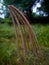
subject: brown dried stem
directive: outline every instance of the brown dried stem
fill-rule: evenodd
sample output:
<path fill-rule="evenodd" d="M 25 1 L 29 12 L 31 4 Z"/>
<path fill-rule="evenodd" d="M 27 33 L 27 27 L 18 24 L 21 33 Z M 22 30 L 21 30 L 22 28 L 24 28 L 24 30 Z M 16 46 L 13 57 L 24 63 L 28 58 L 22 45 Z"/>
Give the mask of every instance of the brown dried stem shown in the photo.
<path fill-rule="evenodd" d="M 27 48 L 26 43 L 23 32 L 18 19 L 15 14 L 12 10 L 12 8 L 10 8 L 11 11 L 16 21 L 16 22 L 18 25 L 21 37 L 23 45 L 24 53 L 26 56 L 27 52 Z"/>
<path fill-rule="evenodd" d="M 34 54 L 37 55 L 35 54 L 39 52 L 37 51 L 41 52 L 41 50 L 37 40 L 37 38 L 32 28 L 32 27 L 29 22 L 21 11 L 17 8 L 12 5 L 9 6 L 10 9 L 9 9 L 12 15 L 13 17 L 12 16 L 12 20 L 14 16 L 14 18 L 16 21 L 18 25 L 21 37 L 24 50 L 24 53 L 27 54 L 27 48 L 26 43 L 22 29 L 20 24 L 19 21 L 20 19 L 20 22 L 24 24 L 27 32 L 29 36 L 29 38 L 32 48 Z"/>

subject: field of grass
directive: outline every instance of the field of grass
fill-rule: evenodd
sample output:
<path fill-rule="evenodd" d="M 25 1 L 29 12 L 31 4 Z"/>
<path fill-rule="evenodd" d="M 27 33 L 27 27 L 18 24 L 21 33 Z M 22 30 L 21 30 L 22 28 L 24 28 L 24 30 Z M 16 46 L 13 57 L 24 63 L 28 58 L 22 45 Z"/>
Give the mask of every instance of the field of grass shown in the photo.
<path fill-rule="evenodd" d="M 49 24 L 32 24 L 32 26 L 35 32 L 39 42 L 41 45 L 41 46 L 49 48 Z M 15 42 L 15 36 L 14 27 L 12 26 L 7 25 L 9 24 L 0 24 L 0 42 L 3 42 L 1 43 L 6 42 L 6 43 L 9 42 L 11 43 Z M 17 27 L 16 28 L 17 30 Z"/>
<path fill-rule="evenodd" d="M 0 24 L 0 53 L 1 51 L 0 56 L 0 64 L 3 65 L 7 64 L 6 63 L 4 64 L 5 60 L 6 62 L 12 60 L 10 61 L 17 62 L 15 61 L 17 53 L 16 54 L 17 49 L 16 46 L 15 42 L 16 44 L 15 39 L 15 35 L 13 25 L 11 25 L 11 26 L 6 23 L 2 24 Z M 43 50 L 44 48 L 44 53 L 46 57 L 46 61 L 45 65 L 49 65 L 49 60 L 48 62 L 49 58 L 49 24 L 32 24 L 32 26 L 35 32 L 39 43 L 42 48 Z M 30 60 L 31 56 L 30 55 L 29 60 L 30 61 L 33 59 Z M 14 63 L 10 65 L 16 65 Z M 19 29 L 17 27 L 16 25 L 16 29 Z M 28 65 L 29 65 L 29 63 L 27 64 Z M 41 65 L 42 65 L 42 64 L 38 64 Z M 25 63 L 24 65 L 26 65 Z M 28 61 L 27 60 L 27 62 L 28 62 Z M 30 64 L 30 65 L 31 65 L 32 64 Z M 43 65 L 44 65 L 45 64 L 43 64 Z"/>

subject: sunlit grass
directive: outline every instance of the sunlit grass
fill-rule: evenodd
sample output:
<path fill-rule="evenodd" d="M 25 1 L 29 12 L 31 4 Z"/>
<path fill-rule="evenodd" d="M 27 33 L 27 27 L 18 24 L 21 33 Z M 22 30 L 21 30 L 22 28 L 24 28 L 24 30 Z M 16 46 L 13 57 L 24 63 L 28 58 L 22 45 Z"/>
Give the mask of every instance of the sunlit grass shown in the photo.
<path fill-rule="evenodd" d="M 16 59 L 17 53 L 16 54 L 17 50 L 16 46 L 15 42 L 16 44 L 15 39 L 15 34 L 13 25 L 11 25 L 11 26 L 6 23 L 2 24 L 0 24 L 0 52 L 1 50 L 0 57 L 0 64 L 2 61 L 3 63 L 7 60 L 8 61 L 15 62 L 19 62 L 19 58 Z M 44 50 L 43 53 L 44 51 L 45 58 L 46 56 L 46 60 L 45 64 L 48 64 L 49 62 L 48 63 L 49 57 L 48 59 L 49 55 L 49 49 L 48 51 L 49 47 L 49 24 L 44 25 L 46 24 L 32 24 L 34 30 L 38 39 L 38 41 L 41 46 Z M 34 61 L 36 59 L 32 58 L 32 55 L 27 56 L 29 57 L 23 62 L 25 62 L 24 65 L 25 65 L 28 64 L 26 65 L 33 63 L 32 60 Z M 16 28 L 18 32 L 18 35 L 20 35 L 18 29 L 17 25 Z M 21 42 L 20 36 L 17 38 L 19 38 L 19 42 Z M 37 63 L 40 65 L 40 61 Z M 26 35 L 26 32 L 23 33 Z M 42 62 L 45 60 L 41 61 Z M 47 55 L 45 55 L 45 54 L 46 54 Z M 3 61 L 3 60 L 4 60 L 5 61 Z"/>
<path fill-rule="evenodd" d="M 48 47 L 49 49 L 49 24 L 37 24 L 33 25 L 35 31 L 39 42 L 43 47 Z"/>
<path fill-rule="evenodd" d="M 49 47 L 49 24 L 43 25 L 45 24 L 32 24 L 32 25 L 37 36 L 38 40 L 41 45 L 45 47 Z M 10 41 L 12 42 L 15 41 L 15 36 L 14 27 L 12 26 L 7 25 L 9 24 L 1 24 L 0 27 L 0 39 L 3 39 L 5 42 L 9 40 Z M 16 26 L 17 31 L 18 29 L 18 27 Z M 13 40 L 14 41 L 11 40 L 12 38 Z M 18 32 L 19 34 L 19 31 Z"/>

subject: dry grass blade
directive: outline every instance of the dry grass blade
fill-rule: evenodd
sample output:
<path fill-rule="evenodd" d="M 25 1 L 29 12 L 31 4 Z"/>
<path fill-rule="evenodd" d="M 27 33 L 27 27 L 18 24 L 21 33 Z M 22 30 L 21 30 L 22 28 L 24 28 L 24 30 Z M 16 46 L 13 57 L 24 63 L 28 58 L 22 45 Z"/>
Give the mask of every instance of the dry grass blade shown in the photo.
<path fill-rule="evenodd" d="M 27 48 L 26 43 L 23 32 L 18 19 L 15 14 L 12 10 L 12 8 L 10 8 L 11 11 L 15 19 L 17 24 L 18 24 L 19 29 L 22 41 L 24 50 L 24 53 L 26 56 L 27 52 Z"/>
<path fill-rule="evenodd" d="M 10 10 L 12 16 L 11 17 L 12 17 L 12 19 L 14 20 L 14 18 L 18 26 L 18 28 L 19 28 L 20 34 L 21 35 L 22 43 L 23 45 L 24 54 L 27 55 L 28 51 L 26 43 L 27 43 L 24 36 L 23 31 L 21 27 L 21 25 L 20 22 L 23 23 L 29 37 L 29 42 L 30 42 L 32 48 L 31 49 L 33 52 L 34 55 L 36 55 L 37 57 L 38 53 L 40 53 L 41 54 L 41 49 L 38 43 L 38 41 L 36 36 L 34 32 L 32 27 L 27 19 L 24 15 L 20 10 L 12 5 L 9 6 L 9 10 Z M 18 39 L 17 38 L 18 38 L 17 34 L 16 34 L 17 43 L 18 43 Z M 14 23 L 14 30 L 16 28 L 15 23 L 13 22 Z M 18 46 L 18 50 L 19 50 L 19 46 Z M 15 32 L 16 33 L 16 31 Z M 20 21 L 20 22 L 19 22 Z"/>

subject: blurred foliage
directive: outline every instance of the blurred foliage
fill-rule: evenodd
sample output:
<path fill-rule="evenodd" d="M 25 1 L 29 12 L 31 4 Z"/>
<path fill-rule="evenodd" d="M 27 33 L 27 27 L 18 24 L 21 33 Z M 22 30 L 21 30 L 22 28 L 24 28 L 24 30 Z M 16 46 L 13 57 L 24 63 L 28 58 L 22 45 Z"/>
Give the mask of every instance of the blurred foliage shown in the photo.
<path fill-rule="evenodd" d="M 30 7 L 31 6 L 33 6 L 36 0 L 9 0 L 11 1 L 7 0 L 4 0 L 4 5 L 7 5 L 5 6 L 10 5 L 12 5 L 10 4 L 15 5 L 21 7 L 24 9 L 26 8 L 26 9 Z M 43 0 L 41 4 L 42 4 L 42 8 L 46 10 L 44 11 L 47 11 L 48 13 L 49 9 L 49 0 L 47 1 L 48 0 Z"/>
<path fill-rule="evenodd" d="M 44 11 L 48 13 L 49 16 L 49 0 L 44 0 L 42 3 L 42 7 Z"/>
<path fill-rule="evenodd" d="M 8 65 L 6 64 L 11 65 L 19 65 L 20 63 L 20 57 L 17 57 L 17 48 L 15 40 L 15 35 L 13 25 L 14 24 L 10 25 L 9 26 L 9 22 L 11 22 L 11 19 L 10 18 L 6 18 L 4 21 L 3 19 L 4 23 L 5 24 L 1 23 L 0 26 L 0 65 Z M 34 30 L 36 34 L 40 45 L 41 45 L 43 52 L 44 56 L 41 56 L 43 57 L 39 59 L 35 57 L 30 53 L 29 54 L 24 60 L 23 54 L 22 57 L 23 65 L 33 65 L 31 64 L 35 65 L 33 64 L 38 65 L 49 65 L 49 24 L 43 25 L 45 24 L 32 24 Z M 22 42 L 20 40 L 22 39 L 19 39 L 19 42 Z M 17 31 L 18 29 L 18 27 L 16 26 Z M 26 35 L 26 34 L 24 31 L 25 35 Z M 42 58 L 45 57 L 45 59 Z M 19 31 L 18 32 L 19 34 Z M 19 35 L 19 37 L 20 37 L 20 36 Z"/>
<path fill-rule="evenodd" d="M 21 7 L 22 9 L 26 9 L 31 5 L 33 5 L 36 0 L 12 0 L 14 1 L 10 0 L 11 1 L 7 0 L 4 0 L 4 4 L 7 6 L 8 5 L 12 5 L 10 4 L 15 5 Z"/>
<path fill-rule="evenodd" d="M 7 24 L 12 25 L 12 22 L 10 17 L 4 19 L 0 18 L 0 24 L 5 23 L 9 23 Z"/>
<path fill-rule="evenodd" d="M 34 13 L 33 14 L 31 9 L 35 3 L 35 1 L 37 1 L 37 0 L 10 0 L 10 1 L 9 0 L 4 0 L 4 3 L 3 3 L 6 6 L 6 15 L 5 16 L 6 18 L 10 17 L 9 11 L 8 11 L 8 5 L 14 5 L 20 9 L 24 12 L 24 14 L 26 14 L 31 22 L 32 24 L 33 20 L 37 18 L 37 19 L 40 19 L 38 21 L 40 20 L 40 23 L 42 19 L 44 20 L 41 22 L 46 21 L 49 22 L 48 19 L 49 19 L 49 0 L 44 0 L 41 2 L 41 7 L 37 9 L 39 9 L 39 11 L 42 11 L 45 12 L 45 14 L 48 14 L 48 16 L 45 16 L 45 18 L 44 17 L 41 13 L 39 16 Z M 45 19 L 47 19 L 45 20 Z M 39 0 L 40 1 L 40 0 Z"/>
<path fill-rule="evenodd" d="M 20 59 L 21 58 L 17 57 L 17 48 L 15 40 L 15 34 L 12 22 L 10 17 L 6 16 L 9 18 L 1 19 L 0 17 L 0 65 L 20 65 Z M 37 59 L 34 57 L 33 56 L 31 53 L 24 59 L 22 54 L 23 65 L 33 65 L 31 64 L 35 65 L 33 64 L 38 65 L 49 65 L 49 24 L 44 25 L 46 24 L 32 24 L 33 27 L 38 39 L 40 45 L 41 45 L 43 52 L 44 56 L 43 56 L 41 56 L 43 57 L 39 59 Z M 23 9 L 21 10 L 25 10 L 26 8 L 27 11 L 27 15 L 30 11 L 31 12 L 30 8 L 34 3 L 36 0 L 9 0 L 11 1 L 7 0 L 4 0 L 4 5 L 6 6 L 12 4 L 17 6 L 21 8 Z M 44 0 L 43 5 L 47 7 L 45 8 L 44 6 L 44 8 L 48 13 L 49 9 L 49 6 L 48 1 Z M 21 42 L 20 35 L 19 37 L 19 42 Z M 28 12 L 27 8 L 28 9 L 29 7 L 29 10 L 29 12 Z M 16 28 L 18 31 L 17 25 Z M 46 58 L 44 60 L 43 58 L 44 57 Z M 26 35 L 26 34 L 24 31 L 25 35 Z M 28 16 L 30 16 L 29 14 Z M 19 34 L 19 31 L 18 32 Z"/>
<path fill-rule="evenodd" d="M 14 5 L 22 10 L 23 12 L 26 11 L 26 13 L 28 16 L 31 15 L 30 9 L 32 5 L 33 7 L 33 5 L 36 0 L 16 0 L 10 1 L 12 0 L 8 1 L 10 0 L 4 0 L 4 3 L 3 3 L 6 7 L 6 16 L 4 17 L 9 17 L 8 6 L 9 5 Z"/>

